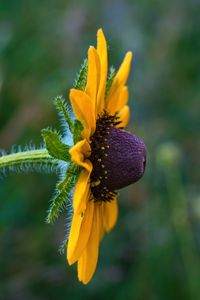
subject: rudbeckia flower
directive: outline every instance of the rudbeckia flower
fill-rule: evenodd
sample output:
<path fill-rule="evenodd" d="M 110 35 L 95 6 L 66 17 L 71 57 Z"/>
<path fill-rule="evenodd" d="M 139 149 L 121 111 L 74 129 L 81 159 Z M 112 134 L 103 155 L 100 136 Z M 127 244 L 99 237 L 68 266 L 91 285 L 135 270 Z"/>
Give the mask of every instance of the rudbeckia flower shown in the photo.
<path fill-rule="evenodd" d="M 83 127 L 81 138 L 69 151 L 72 161 L 82 169 L 76 183 L 73 198 L 73 216 L 69 236 L 67 248 L 67 261 L 71 265 L 77 262 L 78 272 L 78 278 L 82 283 L 87 284 L 91 279 L 95 271 L 98 259 L 100 242 L 106 233 L 110 232 L 117 222 L 118 215 L 117 190 L 137 181 L 141 178 L 144 172 L 146 159 L 146 149 L 142 140 L 124 129 L 128 123 L 130 111 L 128 104 L 128 90 L 126 83 L 129 75 L 132 56 L 131 52 L 127 53 L 117 73 L 112 78 L 108 80 L 108 67 L 107 44 L 103 31 L 100 28 L 97 33 L 97 47 L 90 46 L 88 50 L 88 61 L 87 82 L 84 90 L 76 89 L 71 89 L 69 97 L 76 119 L 79 120 Z"/>
<path fill-rule="evenodd" d="M 128 51 L 117 73 L 112 67 L 108 73 L 107 43 L 103 32 L 100 28 L 97 34 L 97 47 L 89 47 L 88 58 L 83 64 L 74 85 L 69 94 L 70 101 L 60 96 L 56 97 L 55 104 L 61 118 L 63 133 L 51 128 L 42 129 L 42 134 L 45 144 L 38 148 L 33 145 L 24 149 L 19 148 L 15 151 L 0 153 L 0 175 L 15 171 L 20 172 L 34 171 L 59 171 L 59 180 L 52 198 L 46 219 L 48 223 L 54 222 L 60 213 L 67 207 L 67 229 L 66 238 L 60 250 L 67 249 L 67 259 L 70 265 L 77 263 L 79 280 L 85 285 L 91 280 L 97 265 L 100 243 L 106 233 L 110 232 L 117 222 L 118 215 L 117 190 L 137 181 L 141 178 L 144 173 L 146 160 L 146 148 L 144 142 L 136 136 L 124 129 L 129 121 L 128 90 L 126 84 L 129 74 L 132 57 L 132 53 Z"/>

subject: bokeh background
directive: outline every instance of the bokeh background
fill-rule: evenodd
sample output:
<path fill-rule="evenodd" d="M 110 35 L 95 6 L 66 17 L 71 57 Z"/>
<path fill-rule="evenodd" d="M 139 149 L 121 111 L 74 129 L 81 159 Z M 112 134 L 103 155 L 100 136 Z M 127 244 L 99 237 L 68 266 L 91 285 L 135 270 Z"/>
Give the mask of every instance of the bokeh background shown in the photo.
<path fill-rule="evenodd" d="M 76 266 L 69 268 L 64 257 L 57 252 L 65 232 L 65 215 L 53 226 L 45 224 L 46 210 L 56 182 L 56 176 L 52 174 L 18 174 L 7 177 L 0 181 L 0 299 L 7 300 L 99 299 L 162 300 L 169 299 L 196 300 L 200 299 L 200 144 L 199 136 L 200 120 L 200 0 L 183 1 L 127 0 L 80 1 L 58 0 L 0 0 L 0 148 L 9 150 L 13 144 L 25 145 L 31 141 L 39 146 L 41 140 L 40 129 L 50 125 L 60 128 L 52 99 L 59 94 L 66 95 L 83 60 L 86 56 L 88 45 L 96 44 L 96 31 L 100 26 L 104 29 L 109 45 L 109 62 L 118 68 L 126 51 L 131 50 L 135 53 L 129 83 L 132 114 L 129 129 L 144 140 L 148 149 L 148 159 L 145 177 L 141 181 L 123 190 L 120 197 L 120 213 L 117 227 L 102 241 L 98 266 L 92 282 L 84 287 L 76 280 Z"/>

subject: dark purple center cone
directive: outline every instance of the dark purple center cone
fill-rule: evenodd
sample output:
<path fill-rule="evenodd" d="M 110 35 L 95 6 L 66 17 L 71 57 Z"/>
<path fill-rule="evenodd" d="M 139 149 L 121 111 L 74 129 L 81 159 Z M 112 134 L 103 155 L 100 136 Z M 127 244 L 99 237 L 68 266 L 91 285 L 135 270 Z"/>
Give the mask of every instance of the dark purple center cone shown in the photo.
<path fill-rule="evenodd" d="M 116 116 L 110 116 L 105 114 L 100 118 L 98 119 L 95 133 L 91 139 L 91 146 L 92 152 L 90 158 L 93 165 L 93 170 L 91 176 L 91 188 L 95 201 L 109 201 L 113 199 L 115 195 L 115 191 L 139 180 L 143 176 L 146 162 L 146 148 L 144 142 L 136 136 L 127 131 L 115 127 L 115 125 L 119 123 Z"/>
<path fill-rule="evenodd" d="M 108 179 L 106 185 L 111 190 L 115 190 L 120 189 L 128 185 L 137 181 L 143 176 L 145 168 L 146 158 L 146 148 L 144 142 L 134 135 L 127 131 L 112 127 L 110 130 L 108 137 L 108 141 L 109 147 L 107 151 L 108 156 L 104 159 L 105 166 L 108 171 Z"/>

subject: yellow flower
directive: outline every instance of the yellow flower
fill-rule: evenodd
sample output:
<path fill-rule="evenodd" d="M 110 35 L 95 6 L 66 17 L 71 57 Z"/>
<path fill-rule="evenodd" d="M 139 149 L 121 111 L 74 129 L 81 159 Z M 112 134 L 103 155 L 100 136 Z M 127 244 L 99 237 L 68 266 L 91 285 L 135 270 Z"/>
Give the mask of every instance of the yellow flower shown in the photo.
<path fill-rule="evenodd" d="M 119 156 L 119 152 L 113 138 L 114 134 L 118 140 L 120 133 L 122 137 L 126 133 L 121 128 L 126 126 L 129 120 L 128 91 L 126 84 L 128 78 L 132 56 L 131 52 L 127 53 L 120 67 L 113 80 L 108 93 L 106 93 L 106 88 L 108 68 L 107 45 L 103 31 L 100 28 L 97 33 L 97 48 L 90 46 L 88 50 L 88 70 L 86 87 L 84 91 L 75 89 L 71 89 L 70 94 L 70 99 L 76 118 L 83 124 L 82 140 L 78 141 L 70 150 L 69 152 L 73 161 L 82 168 L 82 169 L 75 187 L 73 202 L 73 217 L 68 241 L 67 256 L 68 263 L 71 264 L 78 262 L 78 279 L 85 284 L 89 282 L 95 271 L 98 259 L 99 249 L 99 244 L 105 233 L 110 231 L 115 225 L 118 217 L 118 207 L 115 190 L 131 183 L 137 180 L 134 179 L 129 180 L 125 184 L 118 182 L 112 185 L 112 172 L 109 174 L 113 159 L 109 159 L 110 153 L 111 148 L 116 148 L 116 156 Z M 144 168 L 145 160 L 145 155 L 143 150 L 143 158 L 142 162 Z M 137 179 L 143 175 L 143 168 Z M 113 175 L 113 179 L 116 173 L 114 168 Z M 131 134 L 127 132 L 129 140 Z"/>

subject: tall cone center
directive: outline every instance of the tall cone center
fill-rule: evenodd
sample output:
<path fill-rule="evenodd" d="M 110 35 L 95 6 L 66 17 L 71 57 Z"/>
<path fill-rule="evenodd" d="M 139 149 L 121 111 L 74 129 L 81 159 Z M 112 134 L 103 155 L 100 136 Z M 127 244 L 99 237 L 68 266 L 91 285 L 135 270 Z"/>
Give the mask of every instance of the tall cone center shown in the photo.
<path fill-rule="evenodd" d="M 91 138 L 91 148 L 92 150 L 90 158 L 93 165 L 93 170 L 91 174 L 91 190 L 95 201 L 111 201 L 115 196 L 115 191 L 139 180 L 144 175 L 146 160 L 146 148 L 144 142 L 136 136 L 125 130 L 114 127 L 119 123 L 117 117 L 105 114 L 100 118 L 98 119 L 95 133 Z"/>

